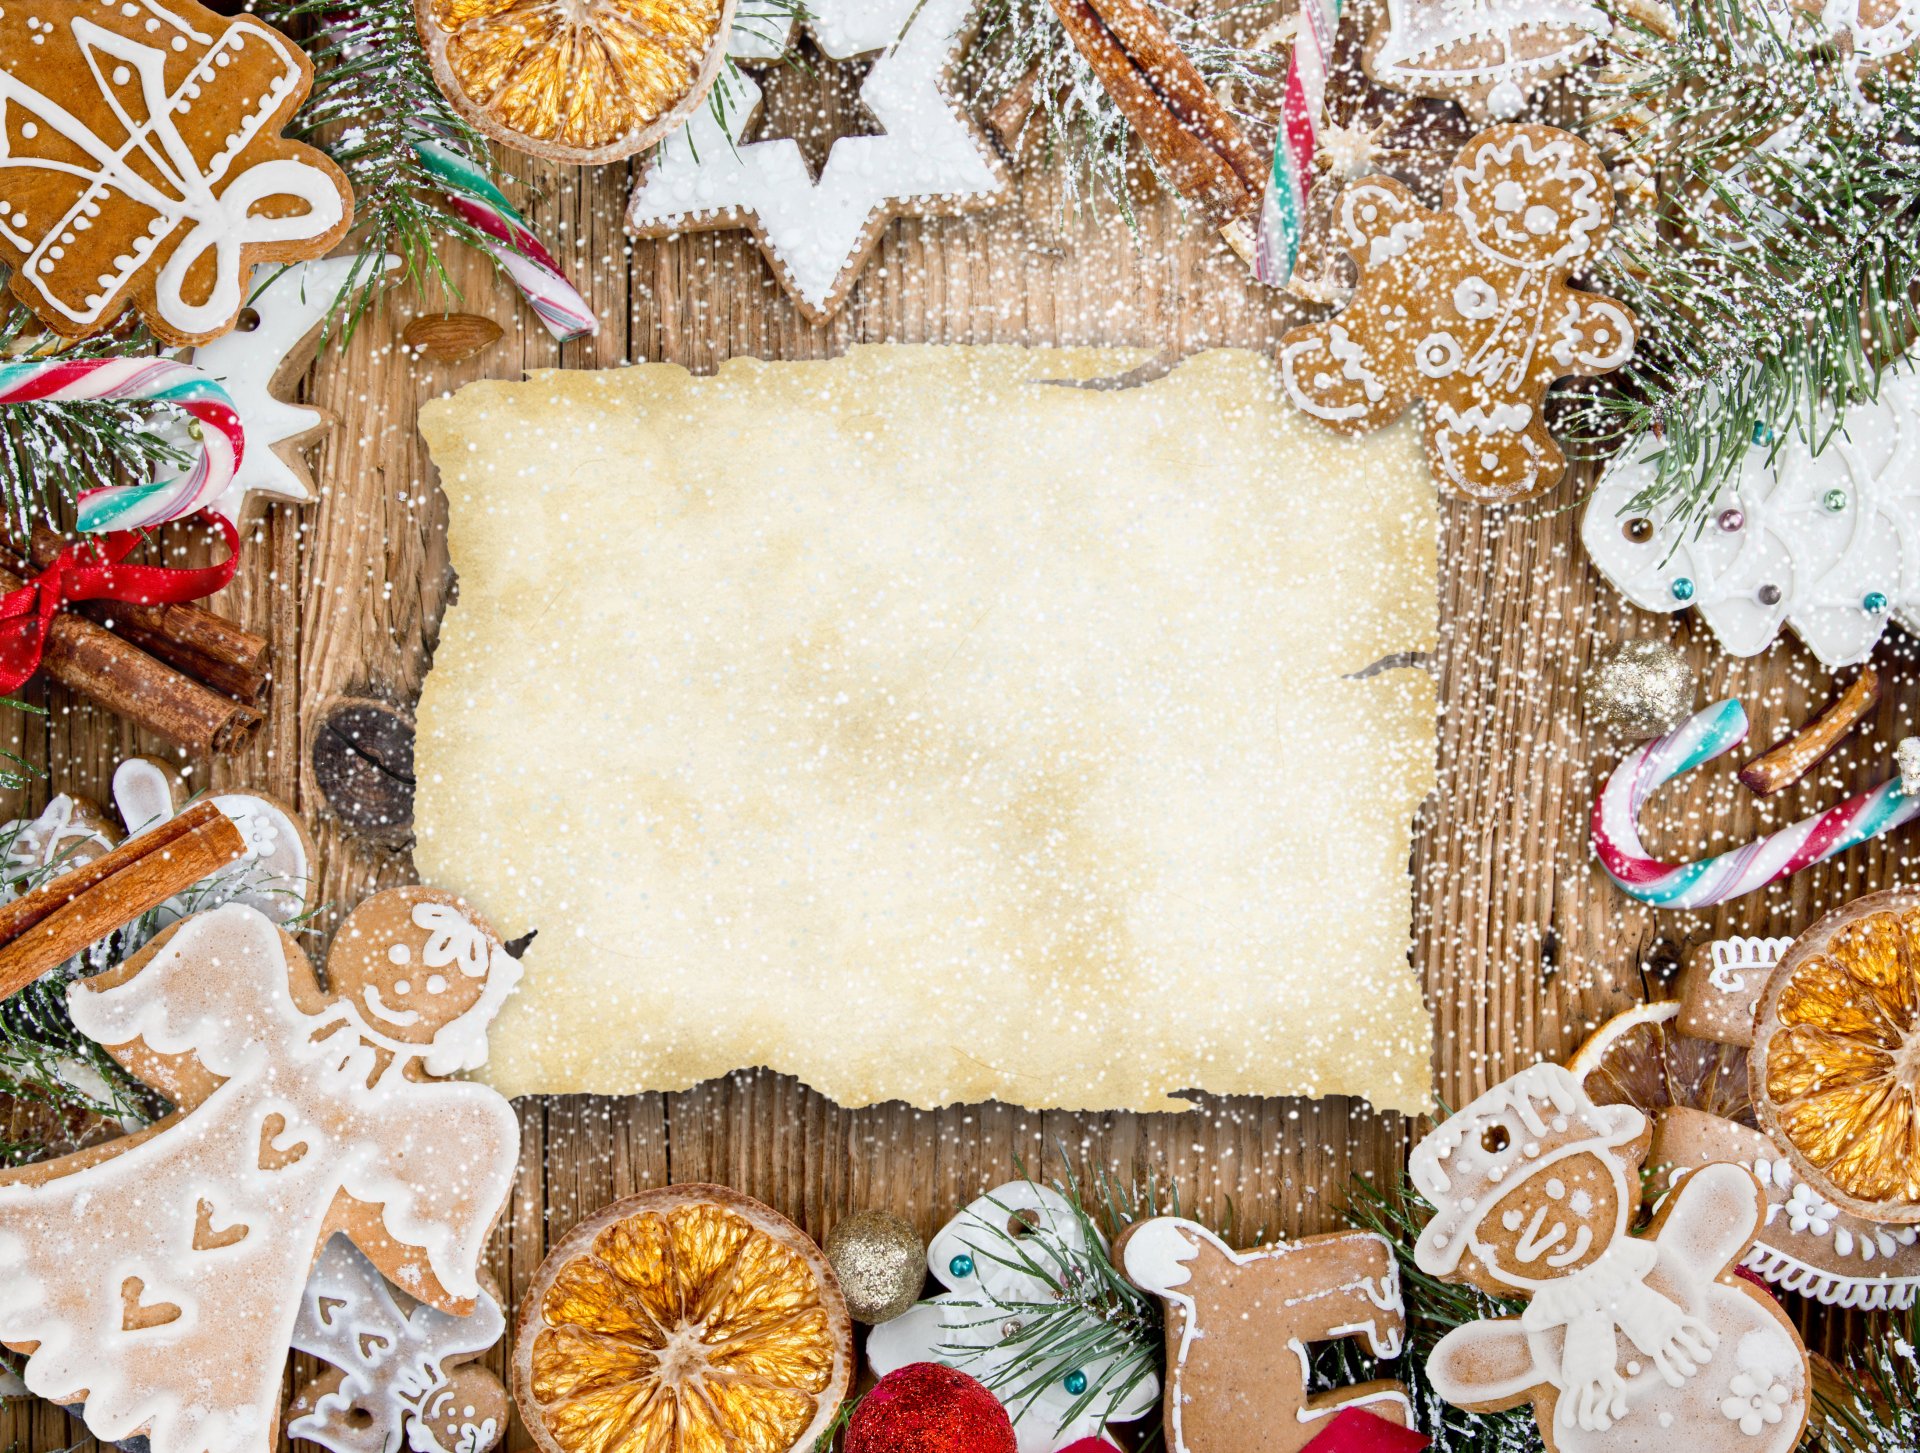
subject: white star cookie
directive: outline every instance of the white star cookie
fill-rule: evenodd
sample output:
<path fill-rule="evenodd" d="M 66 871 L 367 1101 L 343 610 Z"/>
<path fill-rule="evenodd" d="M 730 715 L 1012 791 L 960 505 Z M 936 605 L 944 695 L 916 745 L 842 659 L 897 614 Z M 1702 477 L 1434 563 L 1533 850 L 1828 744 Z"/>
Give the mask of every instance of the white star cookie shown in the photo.
<path fill-rule="evenodd" d="M 990 144 L 946 92 L 945 79 L 970 32 L 971 0 L 823 0 L 809 7 L 808 25 L 826 56 L 840 61 L 880 51 L 859 93 L 883 134 L 835 140 L 817 181 L 810 176 L 798 144 L 789 138 L 741 142 L 759 107 L 762 90 L 741 70 L 724 131 L 706 107 L 664 143 L 657 160 L 632 198 L 628 229 L 641 236 L 745 226 L 751 229 L 780 280 L 805 316 L 820 322 L 838 310 L 885 227 L 895 215 L 952 215 L 991 205 L 1006 191 L 1006 175 Z M 728 52 L 738 61 L 776 60 L 790 45 L 793 22 L 752 16 L 734 29 Z"/>

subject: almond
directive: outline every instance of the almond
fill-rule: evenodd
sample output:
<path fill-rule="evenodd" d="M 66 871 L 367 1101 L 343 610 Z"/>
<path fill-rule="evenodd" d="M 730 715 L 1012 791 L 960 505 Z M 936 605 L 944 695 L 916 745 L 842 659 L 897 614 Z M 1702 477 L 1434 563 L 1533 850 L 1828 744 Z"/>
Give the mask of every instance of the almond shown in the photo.
<path fill-rule="evenodd" d="M 402 340 L 408 348 L 443 362 L 454 363 L 470 358 L 497 342 L 504 335 L 501 327 L 490 319 L 477 315 L 461 313 L 416 317 L 403 329 Z"/>

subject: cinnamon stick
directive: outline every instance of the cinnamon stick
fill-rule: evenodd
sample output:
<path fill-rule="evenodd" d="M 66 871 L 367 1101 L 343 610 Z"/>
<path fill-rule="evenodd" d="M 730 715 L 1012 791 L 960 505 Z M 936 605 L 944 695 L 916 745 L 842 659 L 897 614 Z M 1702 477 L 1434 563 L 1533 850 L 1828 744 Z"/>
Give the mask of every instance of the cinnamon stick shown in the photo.
<path fill-rule="evenodd" d="M 1049 0 L 1071 41 L 1085 58 L 1114 102 L 1180 192 L 1206 208 L 1218 226 L 1258 214 L 1266 171 L 1234 116 L 1222 105 L 1172 35 L 1143 0 Z"/>
<path fill-rule="evenodd" d="M 267 639 L 192 603 L 151 605 L 105 600 L 78 603 L 77 611 L 196 680 L 254 706 L 259 703 L 269 682 L 270 644 Z M 34 527 L 30 548 L 34 567 L 44 570 L 69 542 L 63 536 L 43 525 Z"/>
<path fill-rule="evenodd" d="M 245 854 L 245 843 L 236 825 L 210 800 L 203 800 L 169 821 L 122 844 L 100 858 L 0 909 L 0 1000 L 6 999 L 87 947 Z"/>
<path fill-rule="evenodd" d="M 1837 747 L 1846 734 L 1871 710 L 1879 697 L 1879 677 L 1871 665 L 1865 665 L 1842 694 L 1806 725 L 1745 765 L 1738 774 L 1739 780 L 1757 795 L 1768 796 L 1801 779 Z"/>
<path fill-rule="evenodd" d="M 237 750 L 264 717 L 257 708 L 232 699 L 176 671 L 115 634 L 73 612 L 63 610 L 49 627 L 42 665 L 49 677 L 184 748 L 191 754 L 203 757 Z M 8 557 L 0 557 L 0 592 L 18 589 L 24 584 L 24 568 Z"/>

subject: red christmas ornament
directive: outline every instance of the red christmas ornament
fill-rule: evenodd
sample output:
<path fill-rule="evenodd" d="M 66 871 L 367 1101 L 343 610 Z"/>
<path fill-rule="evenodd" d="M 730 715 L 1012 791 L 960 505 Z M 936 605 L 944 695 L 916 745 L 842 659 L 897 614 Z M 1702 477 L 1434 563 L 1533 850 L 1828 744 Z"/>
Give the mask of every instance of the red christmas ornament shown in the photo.
<path fill-rule="evenodd" d="M 1348 1407 L 1337 1413 L 1329 1422 L 1306 1446 L 1302 1453 L 1418 1453 L 1430 1445 L 1431 1439 L 1418 1431 L 1402 1427 L 1360 1407 Z"/>
<path fill-rule="evenodd" d="M 906 1365 L 885 1376 L 860 1402 L 847 1427 L 843 1453 L 1016 1453 L 1017 1443 L 1008 1414 L 992 1393 L 974 1378 L 936 1362 Z"/>

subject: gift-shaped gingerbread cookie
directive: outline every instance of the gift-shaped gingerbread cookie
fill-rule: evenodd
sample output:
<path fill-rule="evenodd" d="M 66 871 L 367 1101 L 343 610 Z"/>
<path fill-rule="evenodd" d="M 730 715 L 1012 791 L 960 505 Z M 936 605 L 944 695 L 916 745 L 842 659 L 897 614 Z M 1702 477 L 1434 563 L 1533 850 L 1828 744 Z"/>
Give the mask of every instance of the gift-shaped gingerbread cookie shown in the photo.
<path fill-rule="evenodd" d="M 1403 1428 L 1412 1426 L 1411 1406 L 1404 1387 L 1384 1380 L 1310 1393 L 1308 1344 L 1347 1337 L 1361 1343 L 1375 1358 L 1392 1359 L 1402 1350 L 1405 1322 L 1397 1262 L 1384 1236 L 1353 1230 L 1235 1252 L 1210 1230 L 1182 1217 L 1158 1217 L 1133 1225 L 1116 1246 L 1116 1260 L 1131 1283 L 1166 1302 L 1168 1453 L 1299 1453 L 1342 1409 L 1361 1408 Z"/>
<path fill-rule="evenodd" d="M 1542 409 L 1547 389 L 1557 378 L 1604 373 L 1628 361 L 1637 335 L 1634 314 L 1615 300 L 1569 287 L 1569 275 L 1594 265 L 1605 245 L 1614 217 L 1611 185 L 1598 153 L 1571 133 L 1536 125 L 1499 125 L 1471 139 L 1450 167 L 1441 211 L 1428 210 L 1397 180 L 1376 176 L 1350 185 L 1340 197 L 1338 233 L 1361 273 L 1358 291 L 1337 317 L 1288 332 L 1279 351 L 1285 392 L 1306 413 L 1344 432 L 1365 432 L 1394 422 L 1416 400 L 1425 400 L 1427 452 L 1434 476 L 1459 494 L 1490 503 L 1523 499 L 1552 487 L 1564 474 L 1565 458 L 1548 431 Z"/>
<path fill-rule="evenodd" d="M 1472 1411 L 1495 1411 L 1531 1401 L 1547 1449 L 1575 1453 L 1705 1446 L 1754 1453 L 1791 1453 L 1807 1421 L 1811 1382 L 1806 1351 L 1793 1325 L 1767 1294 L 1734 1272 L 1764 1221 L 1767 1205 L 1754 1175 L 1736 1164 L 1711 1164 L 1689 1173 L 1659 1206 L 1645 1235 L 1628 1234 L 1640 1200 L 1639 1169 L 1651 1137 L 1648 1117 L 1629 1105 L 1596 1105 L 1564 1067 L 1538 1064 L 1495 1086 L 1420 1141 L 1409 1160 L 1414 1185 L 1437 1209 L 1416 1245 L 1415 1263 L 1428 1274 L 1529 1303 L 1521 1316 L 1468 1323 L 1443 1337 L 1426 1364 L 1433 1387 L 1445 1400 Z"/>
<path fill-rule="evenodd" d="M 27 1354 L 23 1377 L 30 1391 L 60 1403 L 84 1399 L 87 1427 L 104 1441 L 146 1434 L 155 1453 L 263 1453 L 274 1445 L 286 1357 L 316 1253 L 337 1231 L 416 1301 L 460 1317 L 482 1296 L 479 1261 L 510 1187 L 517 1154 L 517 1121 L 507 1100 L 485 1086 L 436 1080 L 483 1059 L 488 1027 L 520 971 L 494 934 L 457 897 L 409 887 L 371 897 L 340 926 L 327 961 L 329 994 L 290 935 L 258 909 L 236 901 L 173 925 L 127 962 L 71 987 L 72 1022 L 177 1107 L 173 1114 L 123 1139 L 0 1175 L 0 1343 Z"/>

